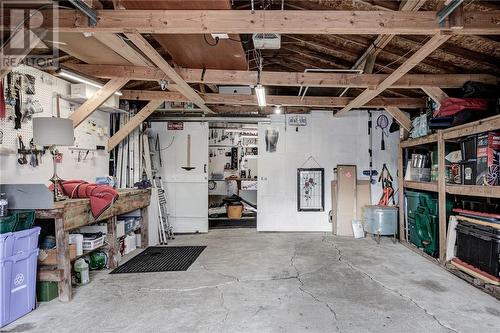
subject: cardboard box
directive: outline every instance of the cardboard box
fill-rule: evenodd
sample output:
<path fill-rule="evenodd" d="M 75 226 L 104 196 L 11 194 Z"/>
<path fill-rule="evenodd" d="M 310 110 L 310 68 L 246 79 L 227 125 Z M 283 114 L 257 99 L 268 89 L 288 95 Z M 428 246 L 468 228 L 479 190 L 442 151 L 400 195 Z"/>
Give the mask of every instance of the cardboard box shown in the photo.
<path fill-rule="evenodd" d="M 77 84 L 71 84 L 71 98 L 81 98 L 88 99 L 92 97 L 99 89 L 84 83 Z M 113 94 L 110 98 L 103 103 L 104 106 L 119 108 L 119 95 Z"/>
<path fill-rule="evenodd" d="M 40 254 L 38 262 L 43 265 L 57 265 L 57 248 L 52 248 L 54 249 L 42 250 L 46 252 L 47 256 L 44 260 L 40 260 Z M 74 260 L 77 256 L 76 251 L 76 244 L 71 244 L 69 245 L 70 255 L 70 260 Z"/>
<path fill-rule="evenodd" d="M 478 135 L 477 141 L 476 184 L 478 185 L 499 186 L 500 168 L 500 164 L 499 160 L 500 152 L 500 131 L 495 132 L 489 132 Z M 495 178 L 493 174 L 497 174 Z"/>

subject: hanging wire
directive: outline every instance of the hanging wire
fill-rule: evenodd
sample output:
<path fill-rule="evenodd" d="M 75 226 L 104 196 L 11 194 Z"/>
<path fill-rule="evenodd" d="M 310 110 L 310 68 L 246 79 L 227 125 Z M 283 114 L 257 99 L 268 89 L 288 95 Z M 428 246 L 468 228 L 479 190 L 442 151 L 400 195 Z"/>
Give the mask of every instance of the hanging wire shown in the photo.
<path fill-rule="evenodd" d="M 401 59 L 406 58 L 407 55 L 411 53 L 416 51 L 416 49 L 417 49 L 431 39 L 433 37 L 428 37 L 422 41 L 407 52 L 388 64 L 384 65 L 381 69 L 374 73 L 376 74 L 380 73 L 383 70 L 387 68 L 393 64 L 399 62 Z"/>

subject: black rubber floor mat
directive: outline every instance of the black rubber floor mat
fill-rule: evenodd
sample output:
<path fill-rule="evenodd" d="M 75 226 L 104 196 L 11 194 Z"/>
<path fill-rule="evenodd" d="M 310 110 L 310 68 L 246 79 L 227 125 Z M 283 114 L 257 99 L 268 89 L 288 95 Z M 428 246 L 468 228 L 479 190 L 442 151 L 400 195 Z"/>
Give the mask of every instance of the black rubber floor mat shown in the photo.
<path fill-rule="evenodd" d="M 149 247 L 139 254 L 111 272 L 110 274 L 131 273 L 162 272 L 171 271 L 186 271 L 196 260 L 206 247 L 206 246 L 161 246 L 156 247 Z"/>

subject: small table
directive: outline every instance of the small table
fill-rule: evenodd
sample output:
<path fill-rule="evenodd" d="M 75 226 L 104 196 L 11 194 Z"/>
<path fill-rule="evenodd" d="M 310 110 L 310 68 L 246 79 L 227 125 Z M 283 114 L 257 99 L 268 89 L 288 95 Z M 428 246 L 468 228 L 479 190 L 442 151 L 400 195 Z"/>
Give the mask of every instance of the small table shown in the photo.
<path fill-rule="evenodd" d="M 98 219 L 94 219 L 90 210 L 90 199 L 70 199 L 54 203 L 53 209 L 36 210 L 36 218 L 45 219 L 54 219 L 55 223 L 56 244 L 57 248 L 57 270 L 40 270 L 37 278 L 41 281 L 54 281 L 58 282 L 59 295 L 59 300 L 66 302 L 71 300 L 72 296 L 71 275 L 71 262 L 69 250 L 69 232 L 77 228 L 99 222 L 107 222 L 107 242 L 108 258 L 109 268 L 113 269 L 117 267 L 118 263 L 116 255 L 119 251 L 116 236 L 116 226 L 117 216 L 139 209 L 141 209 L 142 220 L 141 229 L 141 246 L 145 248 L 148 244 L 148 219 L 147 208 L 150 204 L 151 192 L 149 189 L 145 190 L 133 189 L 118 189 L 119 197 Z"/>

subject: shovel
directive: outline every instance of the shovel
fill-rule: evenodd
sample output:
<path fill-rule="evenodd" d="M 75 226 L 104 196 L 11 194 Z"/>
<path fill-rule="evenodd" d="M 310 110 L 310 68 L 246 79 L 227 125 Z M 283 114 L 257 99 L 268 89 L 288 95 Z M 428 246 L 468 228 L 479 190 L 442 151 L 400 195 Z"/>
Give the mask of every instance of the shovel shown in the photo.
<path fill-rule="evenodd" d="M 187 136 L 187 166 L 182 167 L 183 170 L 189 171 L 195 169 L 195 167 L 191 166 L 191 155 L 190 157 L 191 151 L 191 136 L 189 133 Z"/>

